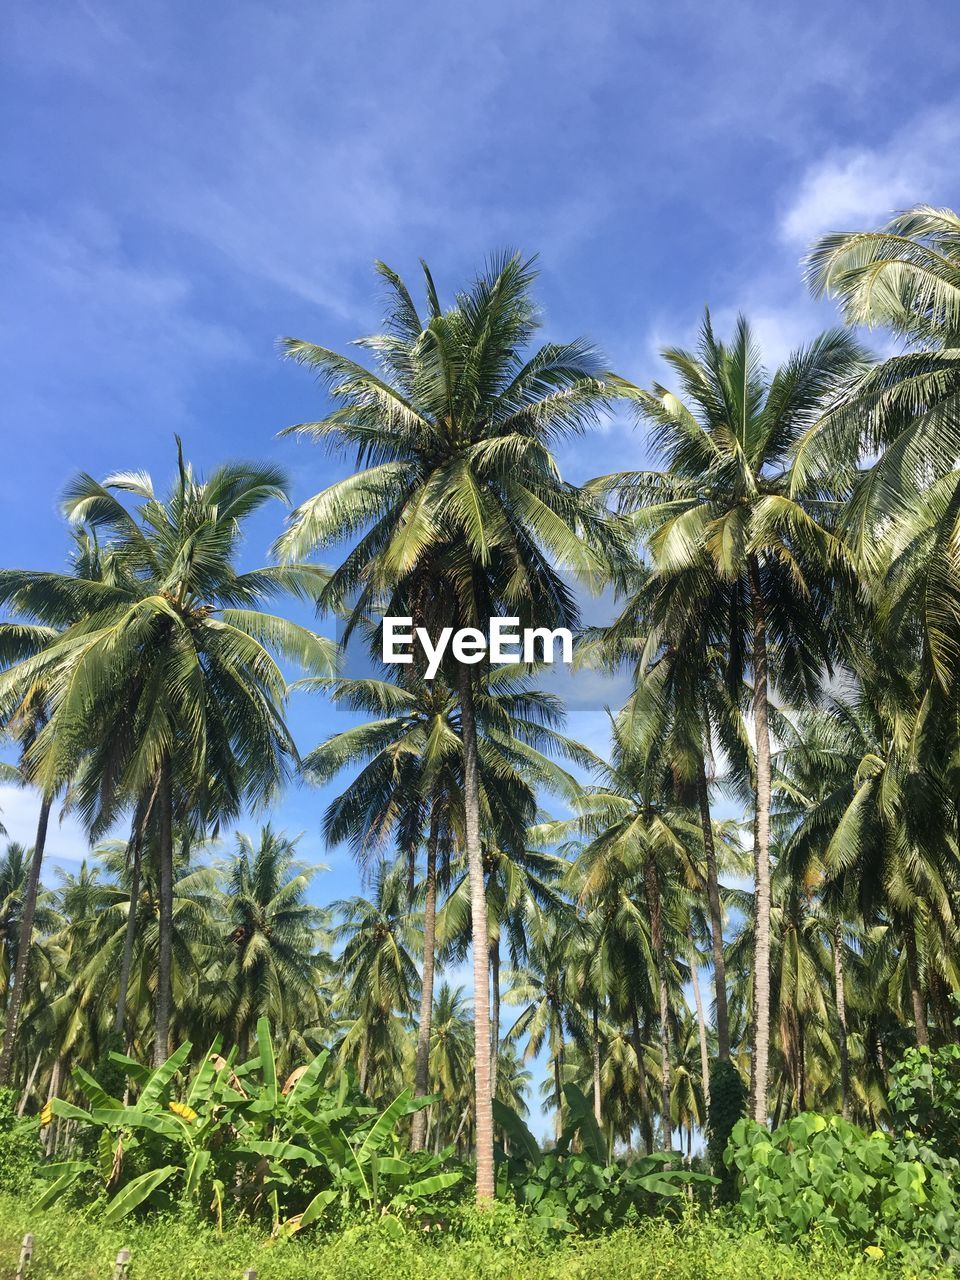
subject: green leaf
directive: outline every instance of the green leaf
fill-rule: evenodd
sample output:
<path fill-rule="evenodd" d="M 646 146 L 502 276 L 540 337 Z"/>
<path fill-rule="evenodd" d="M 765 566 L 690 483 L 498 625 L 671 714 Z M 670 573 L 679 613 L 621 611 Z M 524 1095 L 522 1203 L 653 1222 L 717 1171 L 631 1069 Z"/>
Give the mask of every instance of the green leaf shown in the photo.
<path fill-rule="evenodd" d="M 605 1166 L 607 1162 L 607 1145 L 600 1130 L 591 1106 L 583 1092 L 573 1083 L 563 1084 L 563 1093 L 567 1102 L 571 1121 L 580 1134 L 583 1149 L 597 1165 Z"/>
<path fill-rule="evenodd" d="M 160 1186 L 174 1174 L 181 1171 L 178 1166 L 165 1166 L 145 1173 L 128 1184 L 110 1201 L 102 1220 L 104 1226 L 113 1226 L 147 1199 Z"/>
<path fill-rule="evenodd" d="M 202 1149 L 193 1153 L 187 1164 L 187 1173 L 184 1194 L 187 1199 L 194 1197 L 199 1189 L 200 1182 L 210 1163 L 212 1152 L 208 1149 Z"/>
<path fill-rule="evenodd" d="M 48 1208 L 76 1182 L 83 1172 L 90 1170 L 92 1166 L 86 1161 L 70 1162 L 66 1165 L 53 1166 L 49 1168 L 59 1168 L 64 1170 L 32 1205 L 32 1211 L 39 1211 Z"/>
<path fill-rule="evenodd" d="M 160 1066 L 153 1071 L 143 1090 L 137 1105 L 142 1108 L 159 1102 L 165 1089 L 189 1057 L 192 1047 L 191 1042 L 185 1042 Z"/>
<path fill-rule="evenodd" d="M 433 1195 L 455 1185 L 464 1177 L 461 1171 L 452 1171 L 428 1176 L 412 1183 L 403 1189 L 402 1195 L 407 1197 L 412 1196 L 419 1196 L 424 1197 Z"/>
<path fill-rule="evenodd" d="M 542 1154 L 539 1145 L 533 1135 L 520 1116 L 511 1108 L 497 1099 L 493 1099 L 493 1113 L 495 1121 L 499 1124 L 513 1145 L 517 1148 L 529 1164 L 536 1166 L 540 1162 Z"/>
<path fill-rule="evenodd" d="M 80 1066 L 74 1066 L 72 1075 L 93 1108 L 104 1109 L 120 1109 L 123 1105 L 121 1101 L 107 1094 L 98 1081 Z"/>
<path fill-rule="evenodd" d="M 384 1139 L 393 1131 L 398 1120 L 407 1114 L 412 1097 L 409 1088 L 403 1090 L 376 1120 L 356 1154 L 358 1165 L 370 1159 Z"/>

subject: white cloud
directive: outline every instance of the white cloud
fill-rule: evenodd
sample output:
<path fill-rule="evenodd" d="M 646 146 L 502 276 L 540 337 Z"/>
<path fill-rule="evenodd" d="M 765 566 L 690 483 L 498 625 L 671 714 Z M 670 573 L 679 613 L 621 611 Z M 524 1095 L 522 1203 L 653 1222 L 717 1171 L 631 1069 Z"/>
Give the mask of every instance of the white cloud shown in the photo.
<path fill-rule="evenodd" d="M 29 849 L 35 844 L 40 803 L 39 791 L 31 787 L 22 788 L 11 784 L 0 784 L 0 818 L 6 831 L 5 841 L 20 843 Z M 75 866 L 89 854 L 89 844 L 81 825 L 73 815 L 61 819 L 59 808 L 55 806 L 50 816 L 44 855 L 44 880 L 51 882 L 53 869 L 58 866 Z"/>
<path fill-rule="evenodd" d="M 960 107 L 953 104 L 913 119 L 881 146 L 833 150 L 807 169 L 782 216 L 779 230 L 785 242 L 805 246 L 823 233 L 874 226 L 888 219 L 895 211 L 921 203 L 934 203 L 957 196 L 953 158 L 960 138 Z"/>

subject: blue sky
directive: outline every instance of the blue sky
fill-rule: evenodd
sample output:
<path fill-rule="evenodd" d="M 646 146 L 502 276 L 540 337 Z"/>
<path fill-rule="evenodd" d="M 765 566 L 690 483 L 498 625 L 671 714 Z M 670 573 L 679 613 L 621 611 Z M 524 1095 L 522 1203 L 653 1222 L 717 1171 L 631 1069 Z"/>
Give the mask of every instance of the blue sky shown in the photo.
<path fill-rule="evenodd" d="M 706 302 L 722 328 L 741 307 L 753 317 L 773 362 L 832 318 L 803 288 L 798 261 L 811 238 L 823 231 L 871 224 L 911 202 L 957 203 L 955 159 L 960 133 L 953 12 L 946 4 L 900 4 L 639 3 L 622 0 L 488 0 L 482 5 L 364 2 L 290 6 L 35 0 L 7 9 L 0 49 L 2 287 L 0 537 L 4 565 L 60 567 L 67 547 L 56 498 L 72 472 L 144 468 L 164 480 L 172 470 L 175 431 L 201 470 L 230 455 L 276 459 L 288 469 L 296 501 L 323 487 L 338 472 L 316 447 L 275 438 L 279 428 L 318 414 L 320 395 L 308 375 L 278 358 L 275 339 L 286 333 L 338 347 L 377 326 L 380 302 L 370 263 L 380 256 L 411 278 L 423 254 L 448 293 L 491 251 L 509 245 L 541 254 L 540 292 L 547 336 L 591 335 L 622 374 L 644 383 L 657 375 L 657 347 L 690 340 Z M 303 853 L 332 867 L 316 886 L 323 900 L 351 891 L 357 880 L 346 851 L 324 851 L 318 832 L 322 796 L 296 790 L 278 807 L 277 822 L 304 835 Z M 645 456 L 643 436 L 622 422 L 566 450 L 562 464 L 573 479 L 639 463 Z M 600 746 L 606 690 L 581 683 L 570 730 Z M 316 698 L 296 704 L 292 722 L 305 749 L 343 722 Z M 10 834 L 32 840 L 34 798 L 6 790 L 0 798 Z M 50 834 L 53 860 L 82 856 L 81 834 L 70 821 Z M 248 560 L 263 558 L 283 516 L 279 509 L 253 528 Z"/>

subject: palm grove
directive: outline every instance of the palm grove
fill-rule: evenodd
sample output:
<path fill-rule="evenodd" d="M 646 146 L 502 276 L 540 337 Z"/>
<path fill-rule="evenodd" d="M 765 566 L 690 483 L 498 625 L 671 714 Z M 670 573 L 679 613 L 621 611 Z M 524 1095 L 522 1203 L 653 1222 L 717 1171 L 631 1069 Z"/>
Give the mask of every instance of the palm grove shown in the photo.
<path fill-rule="evenodd" d="M 69 572 L 2 571 L 0 715 L 17 755 L 7 777 L 33 787 L 40 804 L 34 849 L 9 844 L 0 864 L 0 997 L 6 1010 L 0 1081 L 17 1087 L 22 1111 L 75 1095 L 74 1071 L 98 1072 L 114 1049 L 158 1066 L 181 1040 L 249 1054 L 259 1018 L 269 1019 L 280 1064 L 290 1071 L 325 1044 L 362 1093 L 382 1104 L 405 1087 L 433 1101 L 411 1120 L 410 1149 L 454 1147 L 475 1161 L 477 1198 L 495 1194 L 495 1098 L 523 1112 L 531 1056 L 546 1056 L 544 1103 L 562 1127 L 567 1081 L 588 1096 L 607 1145 L 664 1150 L 703 1131 L 717 1070 L 735 1071 L 749 1090 L 749 1113 L 763 1125 L 813 1107 L 875 1126 L 886 1120 L 889 1063 L 906 1047 L 952 1040 L 958 985 L 957 675 L 960 662 L 960 217 L 921 206 L 878 231 L 827 236 L 808 257 L 809 286 L 838 303 L 845 321 L 769 371 L 746 319 L 721 338 L 706 315 L 694 350 L 665 350 L 668 382 L 644 390 L 615 375 L 586 341 L 535 345 L 534 270 L 516 255 L 496 260 L 445 308 L 426 266 L 422 309 L 397 274 L 379 265 L 391 299 L 382 333 L 359 341 L 366 364 L 305 341 L 287 341 L 286 354 L 318 374 L 328 393 L 326 416 L 289 429 L 355 460 L 354 471 L 294 509 L 263 569 L 237 567 L 246 522 L 263 507 L 287 500 L 284 475 L 269 467 L 228 462 L 202 480 L 178 451 L 172 484 L 160 493 L 145 473 L 76 478 L 64 499 L 74 544 Z M 283 615 L 292 598 L 340 620 L 353 643 L 372 644 L 381 615 L 407 615 L 431 631 L 516 616 L 523 626 L 579 627 L 578 663 L 632 674 L 632 694 L 611 716 L 606 759 L 563 734 L 563 708 L 530 668 L 446 665 L 432 681 L 414 664 L 347 679 L 334 643 Z M 268 826 L 224 849 L 217 832 L 267 805 L 297 776 L 335 786 L 322 820 L 329 844 L 349 843 L 364 872 L 362 894 L 318 909 L 294 840 Z M 570 437 L 597 429 L 613 409 L 634 414 L 658 466 L 573 484 L 561 478 L 555 453 Z M 95 853 L 51 888 L 40 877 L 48 821 L 61 808 L 83 821 Z M 285 720 L 292 689 L 347 706 L 356 723 L 300 753 Z M 617 617 L 605 628 L 582 627 L 578 603 L 586 589 L 614 591 Z M 853 331 L 869 325 L 898 338 L 898 354 L 874 362 Z M 472 956 L 472 992 L 446 981 L 443 970 Z M 717 801 L 733 798 L 746 820 L 717 820 Z"/>

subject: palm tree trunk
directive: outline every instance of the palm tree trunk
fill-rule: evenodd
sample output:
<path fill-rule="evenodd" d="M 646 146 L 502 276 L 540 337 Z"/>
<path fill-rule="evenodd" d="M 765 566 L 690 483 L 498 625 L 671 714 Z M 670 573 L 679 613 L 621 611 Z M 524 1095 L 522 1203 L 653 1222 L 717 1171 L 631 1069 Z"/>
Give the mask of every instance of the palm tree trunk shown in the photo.
<path fill-rule="evenodd" d="M 141 855 L 141 843 L 139 829 L 134 836 L 132 854 L 131 881 L 130 888 L 128 914 L 125 931 L 114 1026 L 114 1030 L 117 1035 L 122 1034 L 125 1018 L 127 998 L 137 926 L 137 910 L 140 887 Z"/>
<path fill-rule="evenodd" d="M 555 1135 L 558 1143 L 563 1129 L 562 1107 L 563 1103 L 562 1084 L 562 1071 L 563 1065 L 562 1061 L 561 1050 L 557 1049 L 553 1056 L 554 1084 L 555 1119 Z"/>
<path fill-rule="evenodd" d="M 705 1107 L 708 1111 L 710 1106 L 709 1057 L 707 1030 L 699 980 L 699 958 L 691 931 L 688 931 L 689 961 L 696 1013 L 697 1017 L 702 1078 L 702 1089 Z"/>
<path fill-rule="evenodd" d="M 3 1048 L 0 1057 L 0 1085 L 8 1085 L 11 1078 L 17 1031 L 23 1002 L 29 957 L 32 944 L 33 927 L 40 881 L 40 874 L 53 796 L 44 794 L 41 800 L 37 832 L 28 876 L 20 926 L 20 934 L 14 976 L 13 987 L 8 1004 Z"/>
<path fill-rule="evenodd" d="M 850 1067 L 843 964 L 842 953 L 842 928 L 838 922 L 834 932 L 833 943 L 835 998 L 838 1020 L 838 1044 L 840 1064 L 840 1072 L 842 1115 L 845 1120 L 851 1121 L 850 1076 Z"/>
<path fill-rule="evenodd" d="M 461 664 L 458 675 L 464 771 L 465 838 L 471 900 L 474 991 L 475 1105 L 476 1121 L 476 1198 L 479 1204 L 495 1196 L 495 1179 L 493 1145 L 493 1121 L 490 1070 L 490 1034 L 488 924 L 480 829 L 480 798 L 478 753 L 471 673 L 467 665 Z"/>
<path fill-rule="evenodd" d="M 723 922 L 715 844 L 714 840 L 705 765 L 702 754 L 698 758 L 697 788 L 706 859 L 706 874 L 715 985 L 716 1021 L 718 1056 L 721 1060 L 729 1060 L 729 1024 L 723 939 Z"/>
<path fill-rule="evenodd" d="M 754 946 L 754 1031 L 751 1111 L 755 1121 L 766 1126 L 768 1119 L 767 1101 L 768 1089 L 770 1028 L 770 955 L 771 897 L 769 843 L 769 824 L 771 797 L 771 755 L 768 710 L 768 692 L 769 680 L 765 608 L 757 556 L 751 555 L 748 560 L 753 618 L 753 707 L 756 759 L 756 778 L 754 850 L 755 893 Z"/>
<path fill-rule="evenodd" d="M 645 1148 L 645 1154 L 649 1154 L 653 1149 L 653 1128 L 650 1114 L 649 1099 L 646 1086 L 645 1059 L 643 1044 L 644 1039 L 635 998 L 631 998 L 630 1007 L 632 1030 L 632 1037 L 638 1072 L 638 1094 L 639 1126 L 640 1136 Z"/>
<path fill-rule="evenodd" d="M 645 871 L 645 884 L 647 903 L 651 926 L 651 934 L 659 993 L 659 1036 L 661 1067 L 661 1138 L 663 1150 L 669 1150 L 672 1128 L 670 1121 L 671 1072 L 670 1067 L 669 1008 L 665 966 L 665 959 L 660 892 L 656 866 L 654 857 L 647 857 Z"/>
<path fill-rule="evenodd" d="M 916 942 L 915 928 L 913 920 L 907 920 L 905 928 L 905 945 L 907 961 L 907 967 L 913 1013 L 915 1024 L 917 1045 L 921 1048 L 928 1047 L 929 1043 L 926 1006 L 920 982 L 919 963 Z"/>
<path fill-rule="evenodd" d="M 62 1074 L 63 1062 L 62 1057 L 58 1056 L 54 1063 L 48 1084 L 47 1101 L 52 1101 L 57 1095 Z M 45 1156 L 49 1157 L 53 1150 L 55 1143 L 56 1131 L 59 1120 L 47 1127 L 42 1136 L 42 1145 Z"/>
<path fill-rule="evenodd" d="M 500 1033 L 500 1006 L 501 1002 L 500 981 L 500 961 L 499 936 L 490 945 L 490 970 L 492 998 L 491 1011 L 491 1096 L 496 1097 Z"/>
<path fill-rule="evenodd" d="M 169 1027 L 172 1003 L 173 867 L 172 794 L 171 766 L 169 758 L 165 757 L 160 766 L 158 842 L 159 872 L 159 935 L 153 1057 L 154 1066 L 160 1066 L 167 1059 L 169 1046 Z"/>
<path fill-rule="evenodd" d="M 425 1097 L 429 1090 L 429 1061 L 434 989 L 437 885 L 436 864 L 440 814 L 439 807 L 434 800 L 431 812 L 431 822 L 427 845 L 426 868 L 426 895 L 424 913 L 424 948 L 420 1014 L 417 1037 L 414 1093 L 417 1098 Z M 427 1143 L 427 1121 L 426 1108 L 414 1114 L 411 1132 L 411 1151 L 422 1151 Z"/>
<path fill-rule="evenodd" d="M 602 1125 L 601 1066 L 599 1021 L 598 1006 L 594 1004 L 592 1010 L 592 1065 L 594 1113 L 598 1126 Z"/>

